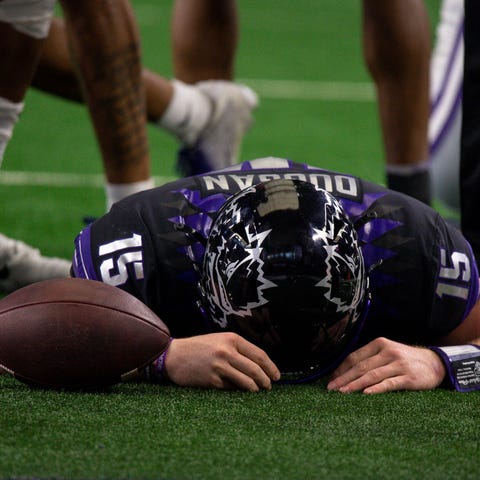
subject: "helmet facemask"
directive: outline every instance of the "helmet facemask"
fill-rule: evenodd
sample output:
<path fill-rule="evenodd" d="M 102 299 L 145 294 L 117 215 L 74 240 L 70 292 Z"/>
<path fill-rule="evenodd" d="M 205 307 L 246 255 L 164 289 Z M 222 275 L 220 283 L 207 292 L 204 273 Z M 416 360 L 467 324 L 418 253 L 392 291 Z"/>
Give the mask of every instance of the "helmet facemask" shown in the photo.
<path fill-rule="evenodd" d="M 367 279 L 355 229 L 336 199 L 324 190 L 316 190 L 312 184 L 296 180 L 274 180 L 245 189 L 229 199 L 219 212 L 212 226 L 206 249 L 200 286 L 204 307 L 215 329 L 234 331 L 265 350 L 280 369 L 284 380 L 301 381 L 324 374 L 336 364 L 355 335 L 367 295 Z"/>

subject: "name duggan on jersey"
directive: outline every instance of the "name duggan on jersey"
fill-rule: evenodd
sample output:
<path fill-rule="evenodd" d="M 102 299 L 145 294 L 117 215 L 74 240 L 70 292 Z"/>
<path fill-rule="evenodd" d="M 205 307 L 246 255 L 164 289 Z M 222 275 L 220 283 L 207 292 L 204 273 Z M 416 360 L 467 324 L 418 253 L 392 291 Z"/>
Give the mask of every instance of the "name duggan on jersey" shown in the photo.
<path fill-rule="evenodd" d="M 230 193 L 234 189 L 242 190 L 253 185 L 275 179 L 283 179 L 300 180 L 308 182 L 312 184 L 318 189 L 323 189 L 333 194 L 356 201 L 360 201 L 363 193 L 360 183 L 357 179 L 347 175 L 341 174 L 337 174 L 305 172 L 290 172 L 281 173 L 256 173 L 242 174 L 228 173 L 212 175 L 204 175 L 197 178 L 208 192 L 220 189 Z"/>

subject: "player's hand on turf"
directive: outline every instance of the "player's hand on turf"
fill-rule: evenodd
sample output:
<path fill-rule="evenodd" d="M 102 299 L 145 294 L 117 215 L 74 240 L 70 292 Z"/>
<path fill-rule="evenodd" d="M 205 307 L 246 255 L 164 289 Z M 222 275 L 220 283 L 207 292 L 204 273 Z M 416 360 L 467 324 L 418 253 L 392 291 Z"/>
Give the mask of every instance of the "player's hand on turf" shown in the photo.
<path fill-rule="evenodd" d="M 358 391 L 368 394 L 380 393 L 399 390 L 426 390 L 438 387 L 442 382 L 445 376 L 445 369 L 439 356 L 427 348 L 409 346 L 383 338 L 378 338 L 363 347 L 351 353 L 333 373 L 327 388 L 331 390 L 347 393 Z"/>
<path fill-rule="evenodd" d="M 251 391 L 267 390 L 271 389 L 272 382 L 280 379 L 280 372 L 264 351 L 235 333 L 227 332 L 223 332 L 172 340 L 165 362 L 166 373 L 171 381 L 178 385 L 183 386 L 225 389 L 239 389 Z"/>

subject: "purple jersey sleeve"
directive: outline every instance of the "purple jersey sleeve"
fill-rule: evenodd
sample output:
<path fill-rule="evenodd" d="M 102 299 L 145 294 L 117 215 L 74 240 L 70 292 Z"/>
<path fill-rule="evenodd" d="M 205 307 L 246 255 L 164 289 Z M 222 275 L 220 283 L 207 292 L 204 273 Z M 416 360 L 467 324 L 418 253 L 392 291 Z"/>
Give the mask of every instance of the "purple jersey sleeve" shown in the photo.
<path fill-rule="evenodd" d="M 75 240 L 75 247 L 72 265 L 73 277 L 95 280 L 100 280 L 96 274 L 92 259 L 90 241 L 90 234 L 91 224 L 84 229 L 80 233 Z"/>

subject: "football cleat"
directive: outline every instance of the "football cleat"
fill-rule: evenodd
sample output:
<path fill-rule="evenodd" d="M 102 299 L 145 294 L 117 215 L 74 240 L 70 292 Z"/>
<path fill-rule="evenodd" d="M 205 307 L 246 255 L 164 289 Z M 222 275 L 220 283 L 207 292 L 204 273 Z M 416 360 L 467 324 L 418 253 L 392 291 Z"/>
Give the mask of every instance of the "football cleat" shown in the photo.
<path fill-rule="evenodd" d="M 200 174 L 210 171 L 227 167 L 237 163 L 241 142 L 244 135 L 251 126 L 253 122 L 252 112 L 258 104 L 258 98 L 255 92 L 246 86 L 232 82 L 215 80 L 197 83 L 198 88 L 211 100 L 213 107 L 211 117 L 205 128 L 200 133 L 197 139 L 191 145 L 183 145 L 178 154 L 177 165 L 179 173 L 184 176 Z"/>
<path fill-rule="evenodd" d="M 70 273 L 70 268 L 71 262 L 64 259 L 53 257 L 46 257 L 41 255 L 39 250 L 32 247 L 21 241 L 12 239 L 0 234 L 0 292 L 9 293 L 24 286 L 43 280 L 68 277 Z"/>

